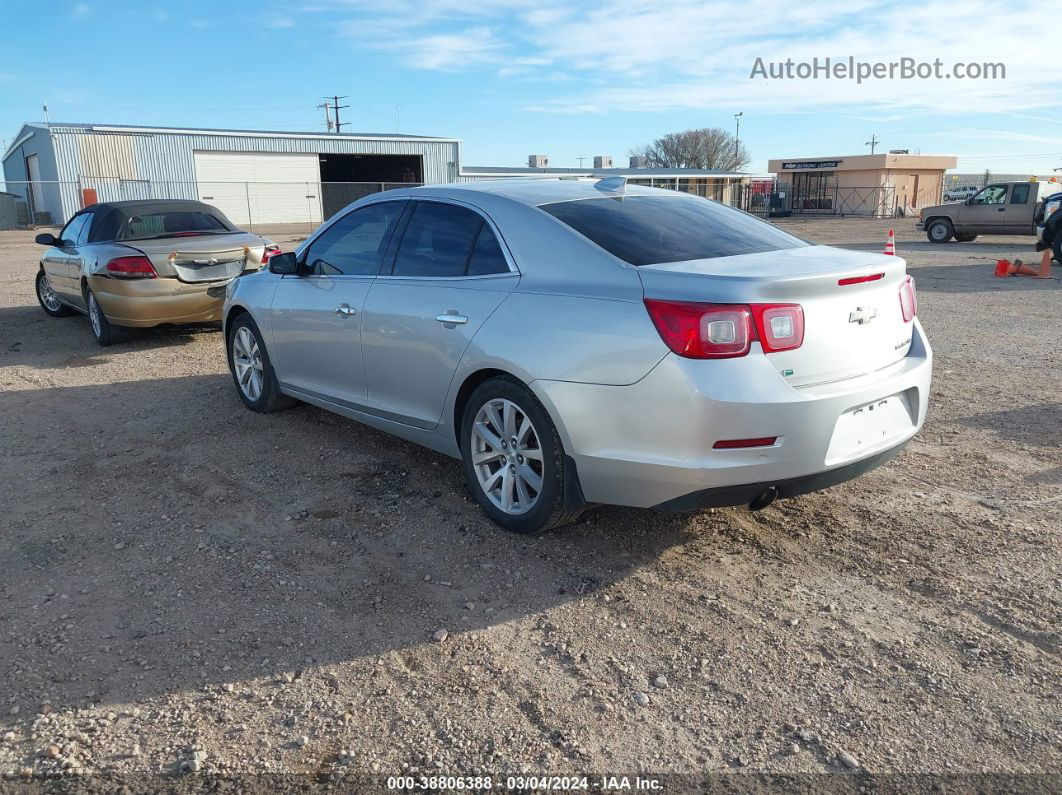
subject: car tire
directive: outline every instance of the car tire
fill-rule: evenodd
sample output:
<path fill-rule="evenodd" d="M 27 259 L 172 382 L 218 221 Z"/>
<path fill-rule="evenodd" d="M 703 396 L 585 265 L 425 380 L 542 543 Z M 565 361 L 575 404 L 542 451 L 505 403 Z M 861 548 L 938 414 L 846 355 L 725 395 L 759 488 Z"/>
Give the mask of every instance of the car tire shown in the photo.
<path fill-rule="evenodd" d="M 44 270 L 39 269 L 35 281 L 35 292 L 41 307 L 45 313 L 52 317 L 63 317 L 75 314 L 75 310 L 63 303 L 50 285 Z"/>
<path fill-rule="evenodd" d="M 1060 232 L 1059 228 L 1056 228 L 1056 232 L 1052 243 L 1053 259 L 1062 266 L 1062 232 Z"/>
<path fill-rule="evenodd" d="M 121 341 L 124 336 L 124 329 L 113 324 L 107 319 L 91 290 L 86 288 L 85 297 L 91 331 L 97 343 L 104 348 Z"/>
<path fill-rule="evenodd" d="M 954 229 L 952 223 L 945 219 L 936 219 L 928 224 L 926 228 L 927 237 L 931 243 L 943 244 L 949 242 L 954 235 Z"/>
<path fill-rule="evenodd" d="M 978 235 L 970 233 L 966 233 L 964 234 L 955 234 L 955 239 L 957 242 L 966 243 L 973 242 L 977 239 Z"/>
<path fill-rule="evenodd" d="M 500 376 L 486 381 L 475 389 L 464 408 L 461 424 L 461 450 L 467 481 L 476 501 L 491 520 L 506 530 L 523 534 L 542 533 L 574 521 L 582 512 L 584 506 L 572 460 L 566 457 L 556 427 L 545 408 L 529 389 L 514 377 Z"/>
<path fill-rule="evenodd" d="M 238 394 L 245 405 L 253 411 L 267 413 L 291 407 L 297 401 L 281 392 L 260 331 L 249 314 L 240 315 L 230 324 L 226 341 L 228 363 Z"/>

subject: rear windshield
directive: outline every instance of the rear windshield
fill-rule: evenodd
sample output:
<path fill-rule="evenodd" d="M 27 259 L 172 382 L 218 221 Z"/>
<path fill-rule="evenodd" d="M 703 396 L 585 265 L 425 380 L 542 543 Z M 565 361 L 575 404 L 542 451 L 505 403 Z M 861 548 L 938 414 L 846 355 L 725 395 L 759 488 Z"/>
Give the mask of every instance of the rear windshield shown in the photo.
<path fill-rule="evenodd" d="M 126 221 L 123 239 L 143 239 L 155 237 L 192 236 L 230 231 L 219 219 L 210 214 L 198 211 L 175 211 L 131 216 Z"/>
<path fill-rule="evenodd" d="M 636 266 L 741 255 L 801 247 L 810 244 L 750 215 L 718 203 L 692 197 L 627 196 L 588 199 L 546 204 L 541 208 L 620 259 Z"/>

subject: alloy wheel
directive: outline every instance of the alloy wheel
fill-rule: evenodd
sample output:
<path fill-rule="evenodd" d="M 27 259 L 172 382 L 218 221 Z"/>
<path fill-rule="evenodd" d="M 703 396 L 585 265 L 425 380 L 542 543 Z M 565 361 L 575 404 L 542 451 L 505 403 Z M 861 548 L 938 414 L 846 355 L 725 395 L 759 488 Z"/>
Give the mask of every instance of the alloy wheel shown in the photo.
<path fill-rule="evenodd" d="M 232 351 L 233 363 L 240 388 L 246 398 L 252 402 L 258 401 L 262 394 L 264 379 L 263 363 L 260 349 L 254 335 L 248 327 L 242 326 L 233 334 Z"/>
<path fill-rule="evenodd" d="M 62 304 L 54 290 L 51 288 L 46 276 L 42 275 L 38 279 L 37 283 L 39 296 L 42 303 L 47 309 L 53 312 L 57 312 L 62 308 Z"/>
<path fill-rule="evenodd" d="M 478 410 L 471 431 L 472 465 L 480 487 L 489 500 L 499 509 L 507 514 L 518 515 L 526 513 L 537 503 L 543 487 L 544 459 L 539 437 L 530 417 L 515 403 L 505 398 L 497 398 L 489 401 Z"/>
<path fill-rule="evenodd" d="M 88 297 L 89 315 L 90 322 L 94 335 L 99 339 L 102 335 L 102 325 L 99 306 L 93 294 L 90 292 Z"/>

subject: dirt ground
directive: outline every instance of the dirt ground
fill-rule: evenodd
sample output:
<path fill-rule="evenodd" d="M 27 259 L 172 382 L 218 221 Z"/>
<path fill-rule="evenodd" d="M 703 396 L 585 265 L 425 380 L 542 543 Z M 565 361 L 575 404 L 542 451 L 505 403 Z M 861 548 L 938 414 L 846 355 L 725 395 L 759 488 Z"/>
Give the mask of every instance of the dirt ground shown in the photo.
<path fill-rule="evenodd" d="M 243 409 L 225 367 L 222 339 L 216 331 L 149 331 L 108 350 L 94 345 L 85 317 L 50 319 L 38 308 L 32 289 L 39 252 L 27 231 L 0 234 L 0 772 L 12 788 L 29 775 L 63 771 L 136 782 L 148 775 L 306 773 L 325 779 L 360 775 L 697 774 L 739 770 L 780 774 L 1051 773 L 1062 766 L 1062 565 L 1062 378 L 1060 281 L 992 278 L 997 256 L 1032 256 L 1032 238 L 1001 237 L 934 247 L 905 219 L 897 222 L 897 247 L 917 280 L 920 316 L 937 355 L 926 427 L 898 459 L 854 482 L 752 513 L 732 508 L 679 517 L 631 509 L 597 508 L 566 530 L 534 539 L 506 534 L 487 521 L 469 497 L 458 463 L 306 405 L 270 416 Z M 889 222 L 833 218 L 782 222 L 787 229 L 815 241 L 880 252 Z"/>

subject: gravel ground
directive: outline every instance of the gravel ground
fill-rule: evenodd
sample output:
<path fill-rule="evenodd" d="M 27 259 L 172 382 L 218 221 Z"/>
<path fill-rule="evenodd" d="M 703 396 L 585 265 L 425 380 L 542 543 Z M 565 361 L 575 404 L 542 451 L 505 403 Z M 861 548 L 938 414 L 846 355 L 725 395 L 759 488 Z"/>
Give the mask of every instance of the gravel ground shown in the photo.
<path fill-rule="evenodd" d="M 265 417 L 242 408 L 225 367 L 221 336 L 216 331 L 149 331 L 109 350 L 96 347 L 83 316 L 51 320 L 36 305 L 32 284 L 39 254 L 30 232 L 0 232 L 0 770 L 10 788 L 28 776 L 64 771 L 131 782 L 199 770 L 230 775 L 289 773 L 328 777 L 359 774 L 690 773 L 739 770 L 798 775 L 812 773 L 1050 773 L 1062 764 L 1059 528 L 1062 524 L 1062 371 L 1058 330 L 1060 282 L 992 278 L 997 256 L 1032 256 L 1032 238 L 983 238 L 975 243 L 932 246 L 908 220 L 899 220 L 896 245 L 918 281 L 921 318 L 937 354 L 930 416 L 922 432 L 897 460 L 852 483 L 775 505 L 757 514 L 731 508 L 682 517 L 618 508 L 597 508 L 563 531 L 534 539 L 509 535 L 489 524 L 469 497 L 458 463 L 309 406 Z M 879 251 L 888 222 L 832 219 L 781 222 L 787 229 L 816 241 Z"/>

